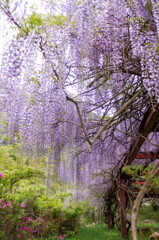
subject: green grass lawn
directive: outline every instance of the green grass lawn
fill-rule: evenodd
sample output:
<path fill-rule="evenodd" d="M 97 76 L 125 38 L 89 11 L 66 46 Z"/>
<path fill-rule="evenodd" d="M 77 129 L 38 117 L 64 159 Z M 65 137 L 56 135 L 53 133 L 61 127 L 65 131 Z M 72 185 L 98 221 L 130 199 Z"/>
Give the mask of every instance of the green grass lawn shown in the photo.
<path fill-rule="evenodd" d="M 78 232 L 71 236 L 72 237 L 66 237 L 62 239 L 64 240 L 123 240 L 122 236 L 121 238 L 121 233 L 118 231 L 116 227 L 115 228 L 110 230 L 106 224 L 105 223 L 101 223 L 96 225 L 94 224 L 90 224 L 85 226 L 81 226 L 81 227 Z M 159 210 L 153 210 L 151 206 L 145 206 L 140 208 L 140 210 L 138 218 L 138 228 L 143 227 L 151 227 L 153 232 L 149 231 L 148 233 L 138 233 L 138 239 L 141 240 L 148 240 L 150 235 L 155 231 L 159 231 L 158 226 L 159 228 Z M 52 237 L 45 239 L 40 239 L 43 240 L 49 240 L 60 239 L 57 237 Z M 132 240 L 131 235 L 131 230 L 129 233 L 128 240 Z"/>
<path fill-rule="evenodd" d="M 159 209 L 153 210 L 151 206 L 142 206 L 140 209 L 138 219 L 139 224 L 145 224 L 145 225 L 147 224 L 152 226 L 153 224 L 153 227 L 159 227 Z"/>
<path fill-rule="evenodd" d="M 138 219 L 138 225 L 136 225 L 140 228 L 141 227 L 149 227 L 153 230 L 150 233 L 144 234 L 139 235 L 139 239 L 141 240 L 145 240 L 149 239 L 150 234 L 154 232 L 159 232 L 159 209 L 154 210 L 153 211 L 152 206 L 142 206 L 140 209 Z"/>
<path fill-rule="evenodd" d="M 78 234 L 69 238 L 65 238 L 67 239 L 72 240 L 120 240 L 124 239 L 122 238 L 120 233 L 116 228 L 109 230 L 106 224 L 102 223 L 101 224 L 95 225 L 86 226 L 82 227 L 81 228 Z M 159 231 L 158 229 L 159 225 L 159 210 L 154 211 L 151 206 L 143 206 L 140 210 L 139 216 L 138 219 L 138 228 L 143 227 L 150 227 L 152 228 L 152 232 L 157 231 Z M 149 233 L 138 233 L 138 236 L 139 240 L 145 240 L 149 239 L 151 232 L 147 232 Z M 128 240 L 131 240 L 131 231 L 129 234 Z"/>
<path fill-rule="evenodd" d="M 65 238 L 68 240 L 122 240 L 120 233 L 117 229 L 113 229 L 109 230 L 106 224 L 102 223 L 101 224 L 89 226 L 81 227 L 81 228 L 78 234 L 69 238 Z"/>

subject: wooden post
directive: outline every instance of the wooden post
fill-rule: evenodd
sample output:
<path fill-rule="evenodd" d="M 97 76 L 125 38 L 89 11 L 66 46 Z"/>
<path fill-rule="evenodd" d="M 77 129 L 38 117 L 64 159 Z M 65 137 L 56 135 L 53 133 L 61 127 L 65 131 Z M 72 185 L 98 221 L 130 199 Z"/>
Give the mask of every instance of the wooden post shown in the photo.
<path fill-rule="evenodd" d="M 121 209 L 121 234 L 124 239 L 127 239 L 126 221 L 126 201 L 125 186 L 125 179 L 126 178 L 122 177 L 120 179 L 120 193 Z"/>
<path fill-rule="evenodd" d="M 111 229 L 112 229 L 112 215 L 110 207 L 108 207 L 108 214 L 107 218 L 108 222 L 108 228 Z"/>

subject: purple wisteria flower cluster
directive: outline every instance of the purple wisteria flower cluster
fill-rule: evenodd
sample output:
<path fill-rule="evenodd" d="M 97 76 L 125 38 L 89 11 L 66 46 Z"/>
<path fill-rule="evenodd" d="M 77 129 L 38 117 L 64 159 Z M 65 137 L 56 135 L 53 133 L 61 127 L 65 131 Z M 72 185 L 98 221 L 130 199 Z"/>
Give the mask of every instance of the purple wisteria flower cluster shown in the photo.
<path fill-rule="evenodd" d="M 49 178 L 59 176 L 59 180 L 70 183 L 74 181 L 78 183 L 89 184 L 91 176 L 84 173 L 99 171 L 100 165 L 104 170 L 108 164 L 115 165 L 128 148 L 132 137 L 137 132 L 133 129 L 139 126 L 146 106 L 155 101 L 159 101 L 159 45 L 158 41 L 159 35 L 159 4 L 157 0 L 139 0 L 125 1 L 111 0 L 105 1 L 87 0 L 81 1 L 68 0 L 58 5 L 55 1 L 51 1 L 48 6 L 47 1 L 43 1 L 47 10 L 47 14 L 42 14 L 40 20 L 38 14 L 23 15 L 18 18 L 18 11 L 12 13 L 12 8 L 6 12 L 6 8 L 0 4 L 0 9 L 17 30 L 11 42 L 6 45 L 0 71 L 0 108 L 2 113 L 0 128 L 3 136 L 2 141 L 6 140 L 11 143 L 19 143 L 19 148 L 27 154 L 45 155 L 47 159 L 47 186 L 49 186 Z M 136 95 L 136 99 L 132 101 L 130 105 L 125 105 Z M 111 116 L 119 112 L 119 115 L 110 120 Z M 109 129 L 105 124 L 110 121 Z M 93 144 L 97 144 L 90 149 L 89 145 Z M 127 106 L 121 113 L 122 106 Z M 144 89 L 139 96 L 137 92 Z M 108 147 L 111 142 L 111 148 Z"/>

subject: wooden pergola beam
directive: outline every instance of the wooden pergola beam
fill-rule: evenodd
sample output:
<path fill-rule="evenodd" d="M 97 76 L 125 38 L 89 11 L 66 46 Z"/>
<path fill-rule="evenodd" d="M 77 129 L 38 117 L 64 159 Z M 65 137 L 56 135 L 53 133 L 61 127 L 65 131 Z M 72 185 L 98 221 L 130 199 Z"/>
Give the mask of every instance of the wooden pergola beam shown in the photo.
<path fill-rule="evenodd" d="M 127 235 L 126 222 L 126 198 L 125 183 L 125 179 L 126 178 L 122 177 L 120 179 L 120 196 L 121 210 L 120 215 L 121 213 L 121 232 L 122 238 L 127 239 Z"/>
<path fill-rule="evenodd" d="M 145 192 L 145 196 L 148 195 L 148 196 L 150 195 L 153 196 L 151 195 L 155 196 L 159 196 L 159 190 L 154 189 L 150 189 L 146 194 Z M 134 193 L 138 193 L 140 190 L 139 188 L 130 188 L 130 192 Z"/>
<path fill-rule="evenodd" d="M 158 103 L 156 103 L 153 108 L 154 109 L 149 110 L 146 117 L 145 117 L 141 123 L 139 130 L 139 134 L 137 138 L 133 141 L 132 147 L 131 147 L 129 155 L 124 159 L 124 161 L 123 165 L 131 165 L 132 161 L 136 158 L 136 156 L 142 145 L 145 141 L 149 133 L 151 132 L 159 117 L 159 112 Z"/>
<path fill-rule="evenodd" d="M 140 152 L 139 154 L 138 152 L 135 158 L 136 159 L 159 159 L 159 152 L 155 153 L 156 152 L 152 152 L 146 153 L 148 152 L 144 153 L 146 152 Z"/>

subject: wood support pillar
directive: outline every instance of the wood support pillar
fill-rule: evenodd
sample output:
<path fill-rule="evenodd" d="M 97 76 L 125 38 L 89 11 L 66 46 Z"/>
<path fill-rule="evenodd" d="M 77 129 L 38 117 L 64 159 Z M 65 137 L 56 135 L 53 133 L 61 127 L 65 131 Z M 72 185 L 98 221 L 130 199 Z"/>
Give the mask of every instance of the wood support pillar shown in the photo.
<path fill-rule="evenodd" d="M 107 215 L 108 227 L 110 229 L 112 229 L 113 225 L 112 227 L 112 219 L 113 221 L 112 216 L 111 210 L 108 206 L 108 217 Z"/>
<path fill-rule="evenodd" d="M 139 159 L 150 158 L 155 159 L 159 159 L 159 152 L 154 154 L 153 152 L 148 153 L 138 153 L 142 145 L 145 141 L 149 133 L 153 131 L 159 131 L 158 123 L 159 117 L 159 104 L 155 103 L 154 105 L 153 103 L 153 109 L 151 105 L 146 112 L 138 130 L 139 135 L 135 137 L 134 140 L 132 138 L 132 143 L 129 152 L 125 157 L 121 165 L 118 173 L 117 176 L 118 181 L 120 181 L 120 193 L 121 213 L 121 230 L 122 236 L 125 240 L 127 238 L 126 219 L 126 198 L 125 179 L 123 175 L 121 169 L 122 171 L 123 166 L 131 165 L 135 158 Z M 116 181 L 115 180 L 111 190 L 111 192 L 116 191 L 117 185 Z M 109 219 L 108 223 L 112 222 Z"/>
<path fill-rule="evenodd" d="M 127 235 L 126 222 L 126 199 L 125 184 L 125 179 L 126 178 L 122 177 L 120 179 L 120 194 L 121 210 L 121 232 L 122 238 L 127 239 Z"/>

